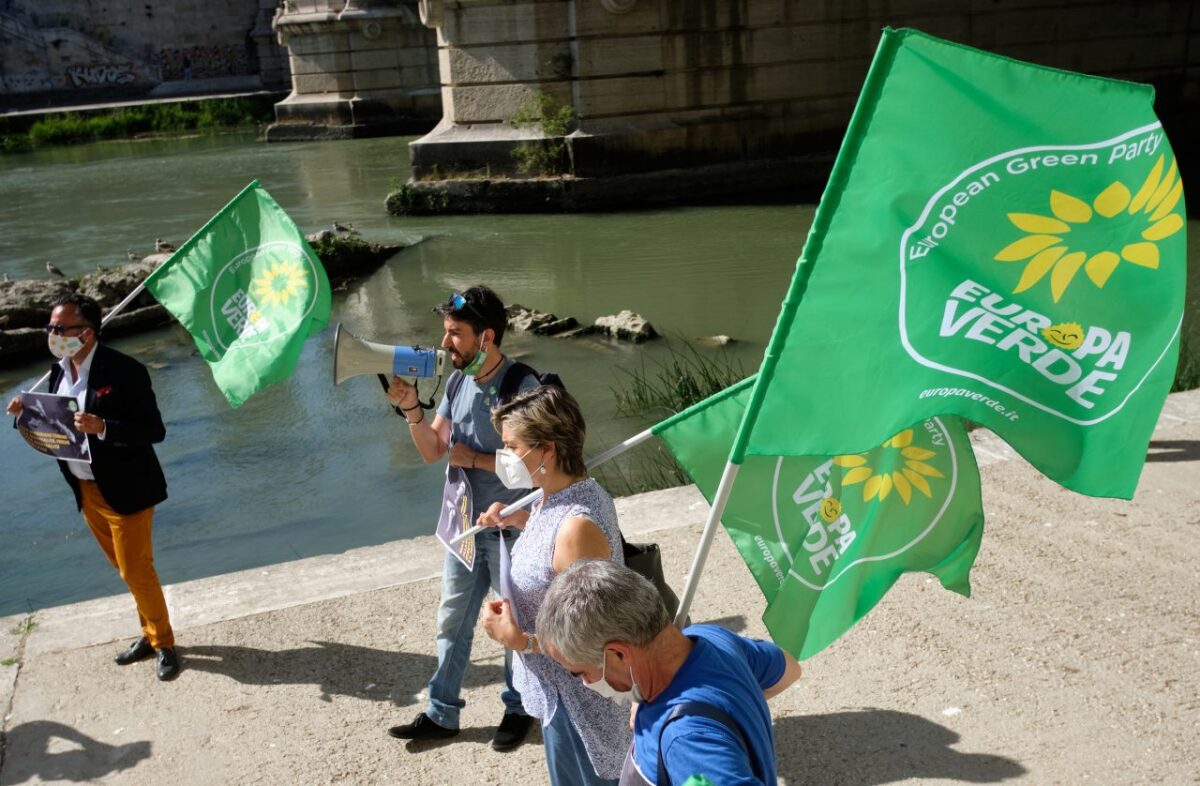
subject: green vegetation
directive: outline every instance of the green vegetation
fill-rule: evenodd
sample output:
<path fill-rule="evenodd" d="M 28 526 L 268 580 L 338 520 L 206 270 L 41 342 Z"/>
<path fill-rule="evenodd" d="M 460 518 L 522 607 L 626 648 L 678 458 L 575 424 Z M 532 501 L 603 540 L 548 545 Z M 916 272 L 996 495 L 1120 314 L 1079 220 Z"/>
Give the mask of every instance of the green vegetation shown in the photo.
<path fill-rule="evenodd" d="M 259 124 L 273 120 L 273 98 L 259 98 L 209 99 L 190 102 L 151 104 L 123 108 L 103 113 L 65 113 L 49 115 L 34 122 L 24 131 L 16 131 L 11 122 L 0 126 L 0 153 L 25 152 L 37 146 L 72 144 L 106 139 L 129 138 L 145 134 L 165 134 Z"/>
<path fill-rule="evenodd" d="M 445 191 L 441 189 L 432 190 L 415 188 L 412 184 L 402 183 L 397 186 L 394 181 L 392 185 L 393 190 L 385 200 L 385 207 L 390 214 L 399 215 L 436 213 L 444 210 L 449 204 L 449 197 Z"/>
<path fill-rule="evenodd" d="M 613 389 L 618 412 L 630 416 L 660 411 L 665 416 L 678 412 L 746 378 L 748 374 L 742 364 L 724 353 L 714 356 L 703 353 L 685 340 L 683 351 L 670 346 L 670 357 L 664 362 L 656 362 L 657 369 L 648 372 L 645 365 L 636 370 L 616 369 L 628 378 L 628 383 L 621 389 Z"/>
<path fill-rule="evenodd" d="M 10 657 L 6 658 L 0 659 L 0 666 L 8 667 L 14 665 L 18 662 L 16 658 Z"/>
<path fill-rule="evenodd" d="M 724 352 L 715 354 L 703 352 L 685 341 L 682 350 L 670 345 L 668 358 L 649 371 L 644 364 L 639 370 L 618 369 L 628 380 L 622 387 L 613 389 L 618 412 L 627 416 L 657 415 L 656 420 L 660 420 L 703 400 L 743 379 L 748 375 L 741 363 Z M 622 496 L 673 487 L 692 482 L 670 452 L 659 441 L 652 441 L 599 468 L 594 476 L 614 495 Z"/>
<path fill-rule="evenodd" d="M 559 105 L 551 95 L 538 90 L 513 116 L 508 123 L 518 129 L 538 128 L 546 139 L 523 142 L 516 145 L 512 153 L 519 171 L 530 176 L 546 175 L 551 176 L 563 174 L 569 170 L 566 146 L 563 138 L 577 127 L 579 117 L 571 105 Z"/>
<path fill-rule="evenodd" d="M 35 619 L 36 613 L 31 613 L 9 631 L 13 635 L 25 635 L 31 633 L 37 629 L 39 623 Z"/>

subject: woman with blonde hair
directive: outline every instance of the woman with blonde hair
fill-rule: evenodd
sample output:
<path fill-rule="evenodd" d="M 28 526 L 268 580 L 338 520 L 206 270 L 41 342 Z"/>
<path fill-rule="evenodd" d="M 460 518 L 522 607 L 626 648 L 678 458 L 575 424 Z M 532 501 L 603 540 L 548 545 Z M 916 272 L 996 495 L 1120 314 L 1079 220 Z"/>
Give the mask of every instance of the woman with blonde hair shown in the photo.
<path fill-rule="evenodd" d="M 526 712 L 541 719 L 551 785 L 615 784 L 632 737 L 628 706 L 618 703 L 603 680 L 588 686 L 543 652 L 537 641 L 535 622 L 544 597 L 554 577 L 580 559 L 604 559 L 623 564 L 622 545 L 613 499 L 587 472 L 582 453 L 586 427 L 575 398 L 560 387 L 544 385 L 525 392 L 493 410 L 493 422 L 505 445 L 496 455 L 496 473 L 505 485 L 515 488 L 541 487 L 544 495 L 525 522 L 523 513 L 501 520 L 499 502 L 478 518 L 481 525 L 523 527 L 523 533 L 512 550 L 510 581 L 512 600 L 492 601 L 484 606 L 483 625 L 489 637 L 522 655 L 514 666 L 514 684 L 520 692 Z"/>

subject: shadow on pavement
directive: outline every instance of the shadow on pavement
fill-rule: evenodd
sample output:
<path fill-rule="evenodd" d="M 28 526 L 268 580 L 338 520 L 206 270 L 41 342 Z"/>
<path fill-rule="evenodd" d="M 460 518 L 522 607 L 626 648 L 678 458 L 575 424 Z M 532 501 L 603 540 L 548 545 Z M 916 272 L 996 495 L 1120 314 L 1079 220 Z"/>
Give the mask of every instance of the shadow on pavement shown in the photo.
<path fill-rule="evenodd" d="M 1200 461 L 1200 441 L 1190 440 L 1152 440 L 1149 444 L 1149 451 L 1146 457 L 1146 461 L 1155 462 Z"/>
<path fill-rule="evenodd" d="M 1025 774 L 1027 770 L 1015 761 L 998 755 L 963 753 L 950 748 L 961 739 L 956 732 L 916 715 L 888 710 L 865 709 L 853 711 L 776 719 L 775 726 L 778 774 L 792 784 L 820 784 L 824 786 L 869 786 L 913 780 L 944 779 L 970 783 L 996 783 Z"/>
<path fill-rule="evenodd" d="M 0 766 L 0 784 L 21 784 L 30 780 L 53 781 L 91 782 L 115 772 L 132 768 L 151 754 L 151 742 L 140 741 L 119 745 L 110 745 L 92 738 L 64 724 L 50 721 L 33 721 L 21 724 L 4 734 L 4 758 Z"/>
<path fill-rule="evenodd" d="M 436 666 L 436 657 L 399 651 L 387 651 L 334 642 L 315 641 L 304 647 L 275 651 L 238 646 L 202 645 L 179 649 L 184 669 L 220 674 L 240 683 L 255 685 L 291 684 L 312 684 L 318 686 L 325 702 L 335 695 L 390 702 L 397 706 L 415 705 L 417 701 L 415 694 L 424 690 Z M 466 671 L 464 688 L 490 684 L 503 685 L 503 667 L 498 651 L 495 664 L 470 663 Z"/>
<path fill-rule="evenodd" d="M 742 615 L 733 615 L 725 617 L 709 620 L 696 620 L 693 618 L 694 623 L 710 624 L 725 628 L 736 633 L 740 633 L 744 631 L 746 627 L 746 618 Z"/>

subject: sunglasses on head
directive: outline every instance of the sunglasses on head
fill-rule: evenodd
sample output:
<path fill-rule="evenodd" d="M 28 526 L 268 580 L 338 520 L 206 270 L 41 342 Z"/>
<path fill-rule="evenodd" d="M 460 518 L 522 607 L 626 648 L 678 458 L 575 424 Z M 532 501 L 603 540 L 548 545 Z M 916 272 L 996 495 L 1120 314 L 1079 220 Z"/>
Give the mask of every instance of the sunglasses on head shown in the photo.
<path fill-rule="evenodd" d="M 446 303 L 446 310 L 459 311 L 464 309 L 468 309 L 477 317 L 485 322 L 487 321 L 480 312 L 462 295 L 458 293 L 452 293 L 449 297 Z"/>

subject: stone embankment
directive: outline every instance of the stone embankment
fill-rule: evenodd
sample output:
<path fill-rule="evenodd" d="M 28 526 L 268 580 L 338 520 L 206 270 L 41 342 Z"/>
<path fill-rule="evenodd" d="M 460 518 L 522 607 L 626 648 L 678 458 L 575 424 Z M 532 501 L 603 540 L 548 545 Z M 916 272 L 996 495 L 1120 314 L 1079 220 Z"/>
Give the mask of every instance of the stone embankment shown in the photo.
<path fill-rule="evenodd" d="M 170 253 L 156 253 L 114 268 L 101 268 L 95 272 L 72 278 L 53 275 L 40 279 L 7 280 L 0 282 L 0 367 L 16 365 L 45 355 L 44 326 L 53 303 L 63 296 L 76 292 L 95 298 L 106 312 L 125 298 L 151 273 L 170 257 Z M 375 269 L 404 246 L 364 241 L 355 230 L 338 231 L 324 230 L 308 236 L 308 241 L 321 260 L 334 290 L 345 287 L 348 282 Z M 144 292 L 105 325 L 106 336 L 118 336 L 139 332 L 169 323 L 173 317 L 148 292 Z"/>

